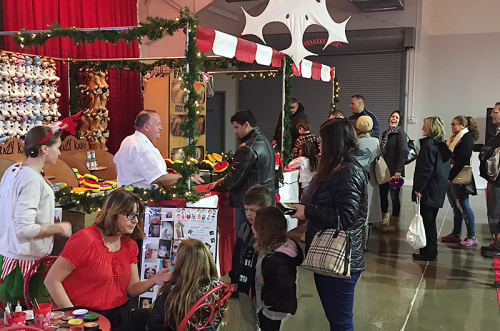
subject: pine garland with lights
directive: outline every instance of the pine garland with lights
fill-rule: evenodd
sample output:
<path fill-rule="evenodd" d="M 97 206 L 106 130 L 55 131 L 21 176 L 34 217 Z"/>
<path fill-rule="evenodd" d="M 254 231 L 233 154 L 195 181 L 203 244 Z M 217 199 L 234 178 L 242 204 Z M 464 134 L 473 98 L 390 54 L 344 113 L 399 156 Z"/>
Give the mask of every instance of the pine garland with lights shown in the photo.
<path fill-rule="evenodd" d="M 24 32 L 27 28 L 23 28 L 20 33 L 13 33 L 14 41 L 22 48 L 28 46 L 28 47 L 37 45 L 42 46 L 48 39 L 59 37 L 67 37 L 71 39 L 75 45 L 95 42 L 97 40 L 108 42 L 115 44 L 122 40 L 129 44 L 134 41 L 141 43 L 142 37 L 146 37 L 152 41 L 160 39 L 166 34 L 173 35 L 177 30 L 185 27 L 189 23 L 191 26 L 193 22 L 199 20 L 191 16 L 189 8 L 185 7 L 179 11 L 179 16 L 174 19 L 167 19 L 160 17 L 156 17 L 148 16 L 146 22 L 140 22 L 138 26 L 119 31 L 115 30 L 105 30 L 83 31 L 77 27 L 63 28 L 57 21 L 48 26 L 49 32 L 42 32 L 31 34 Z"/>
<path fill-rule="evenodd" d="M 282 156 L 283 164 L 287 164 L 290 162 L 293 149 L 291 145 L 291 134 L 288 128 L 290 127 L 291 120 L 290 118 L 292 114 L 291 108 L 291 97 L 293 89 L 292 82 L 293 72 L 292 65 L 293 61 L 287 54 L 285 62 L 285 91 L 284 112 L 285 110 L 284 119 L 283 135 Z"/>
<path fill-rule="evenodd" d="M 333 101 L 331 104 L 330 109 L 330 113 L 328 114 L 332 114 L 336 109 L 337 111 L 336 106 L 340 100 L 339 99 L 339 93 L 340 89 L 336 73 L 335 75 L 334 80 L 335 91 L 333 97 Z"/>
<path fill-rule="evenodd" d="M 56 204 L 64 206 L 74 205 L 75 210 L 80 210 L 88 214 L 99 211 L 103 205 L 108 193 L 113 191 L 109 191 L 94 193 L 89 192 L 79 193 L 72 193 L 72 187 L 66 187 L 54 193 Z M 150 203 L 154 204 L 158 201 L 165 200 L 170 200 L 177 197 L 181 198 L 187 202 L 195 202 L 199 200 L 199 195 L 203 196 L 205 194 L 192 191 L 186 191 L 181 187 L 174 185 L 167 189 L 160 184 L 158 189 L 145 189 L 134 187 L 124 187 L 134 193 L 138 194 L 144 204 Z"/>
<path fill-rule="evenodd" d="M 25 28 L 19 33 L 13 33 L 14 41 L 21 47 L 41 46 L 49 39 L 59 37 L 67 37 L 73 40 L 75 45 L 92 43 L 98 40 L 115 44 L 122 40 L 129 44 L 134 41 L 141 43 L 142 38 L 146 37 L 152 41 L 160 39 L 166 34 L 171 35 L 181 28 L 186 28 L 188 37 L 188 44 L 185 51 L 185 58 L 181 60 L 177 59 L 161 59 L 152 64 L 146 64 L 136 61 L 129 60 L 117 61 L 103 61 L 99 64 L 87 62 L 80 62 L 79 66 L 86 65 L 95 67 L 96 70 L 121 69 L 127 68 L 136 71 L 148 71 L 158 65 L 167 65 L 172 68 L 190 68 L 188 73 L 186 69 L 181 73 L 182 87 L 189 96 L 184 104 L 187 114 L 180 126 L 184 137 L 190 142 L 183 149 L 184 162 L 179 171 L 182 177 L 169 190 L 163 189 L 153 192 L 143 191 L 144 200 L 156 201 L 173 197 L 181 197 L 186 201 L 197 201 L 205 194 L 194 191 L 190 186 L 190 178 L 197 173 L 198 167 L 194 160 L 197 156 L 196 149 L 197 138 L 201 135 L 196 129 L 196 123 L 202 108 L 199 104 L 201 97 L 195 89 L 194 84 L 198 79 L 199 71 L 202 66 L 207 70 L 226 68 L 231 64 L 240 68 L 249 65 L 237 60 L 218 59 L 208 60 L 196 45 L 196 34 L 198 29 L 199 19 L 197 15 L 191 16 L 189 8 L 181 9 L 177 18 L 169 19 L 148 16 L 147 22 L 140 22 L 139 26 L 120 31 L 108 30 L 83 31 L 78 27 L 64 28 L 57 22 L 49 26 L 50 31 L 31 34 L 27 33 Z M 105 194 L 72 194 L 70 188 L 58 191 L 56 200 L 61 204 L 73 202 L 86 212 L 95 211 L 101 206 L 105 198 Z M 287 56 L 285 68 L 285 84 L 284 127 L 288 128 L 290 124 L 291 108 L 290 101 L 292 90 L 291 78 L 293 75 L 291 58 Z M 288 164 L 292 153 L 291 138 L 290 130 L 284 130 L 283 161 Z M 280 73 L 271 72 L 265 73 L 243 75 L 244 78 L 265 78 L 274 77 Z M 70 110 L 74 114 L 77 93 L 71 93 Z M 234 78 L 241 79 L 239 74 L 233 74 Z M 70 89 L 76 89 L 74 81 Z M 71 70 L 74 74 L 75 66 Z"/>

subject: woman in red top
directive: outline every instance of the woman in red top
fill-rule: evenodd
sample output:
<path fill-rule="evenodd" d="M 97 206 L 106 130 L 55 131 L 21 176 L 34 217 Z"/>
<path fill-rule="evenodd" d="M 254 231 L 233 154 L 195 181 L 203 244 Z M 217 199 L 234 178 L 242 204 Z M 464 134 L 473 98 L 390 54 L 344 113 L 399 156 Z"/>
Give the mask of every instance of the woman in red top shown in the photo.
<path fill-rule="evenodd" d="M 140 239 L 144 238 L 143 227 L 143 207 L 139 196 L 121 188 L 114 191 L 107 197 L 102 210 L 98 215 L 93 225 L 78 232 L 69 239 L 63 251 L 49 271 L 45 280 L 45 284 L 50 294 L 59 308 L 74 307 L 85 307 L 102 314 L 109 319 L 113 330 L 121 330 L 127 327 L 130 317 L 130 312 L 127 295 L 132 296 L 137 296 L 145 292 L 155 285 L 162 285 L 171 278 L 171 274 L 165 269 L 160 270 L 151 279 L 140 281 L 137 264 L 138 247 L 134 239 Z"/>

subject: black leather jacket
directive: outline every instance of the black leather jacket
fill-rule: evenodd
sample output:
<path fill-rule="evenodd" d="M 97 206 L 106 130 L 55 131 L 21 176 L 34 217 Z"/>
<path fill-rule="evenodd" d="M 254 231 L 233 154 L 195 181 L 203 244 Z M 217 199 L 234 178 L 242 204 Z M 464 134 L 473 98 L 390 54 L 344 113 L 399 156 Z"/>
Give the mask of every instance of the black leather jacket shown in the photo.
<path fill-rule="evenodd" d="M 314 236 L 318 231 L 337 227 L 337 215 L 340 215 L 340 220 L 343 228 L 348 234 L 351 240 L 351 272 L 361 272 L 365 270 L 363 252 L 362 229 L 366 221 L 368 200 L 367 191 L 367 177 L 364 171 L 356 165 L 345 161 L 341 168 L 335 172 L 323 183 L 317 183 L 314 179 L 310 184 L 309 188 L 304 194 L 302 202 L 305 206 L 305 215 L 308 220 L 306 234 L 306 253 Z"/>
<path fill-rule="evenodd" d="M 274 201 L 275 182 L 274 179 L 275 172 L 274 168 L 275 162 L 275 155 L 269 142 L 264 135 L 260 132 L 259 128 L 255 128 L 244 137 L 240 139 L 241 143 L 234 154 L 231 170 L 225 177 L 216 182 L 214 190 L 222 192 L 226 191 L 230 191 L 230 201 L 232 207 L 243 208 L 243 196 L 248 189 L 256 184 L 264 185 L 270 191 Z"/>

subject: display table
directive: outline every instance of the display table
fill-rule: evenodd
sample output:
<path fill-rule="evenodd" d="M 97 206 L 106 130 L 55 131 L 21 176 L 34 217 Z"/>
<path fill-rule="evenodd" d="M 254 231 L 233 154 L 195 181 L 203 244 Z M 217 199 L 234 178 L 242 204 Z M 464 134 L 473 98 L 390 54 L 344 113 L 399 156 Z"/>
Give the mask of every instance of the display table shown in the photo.
<path fill-rule="evenodd" d="M 96 321 L 99 325 L 99 329 L 103 331 L 110 331 L 111 327 L 109 320 L 104 316 L 95 312 L 89 311 L 89 314 L 97 314 L 100 318 Z M 67 322 L 62 321 L 60 318 L 56 319 L 51 319 L 50 330 L 54 330 L 60 326 L 69 326 Z M 83 330 L 85 322 L 77 326 L 71 326 L 71 330 Z M 4 324 L 4 320 L 0 318 L 0 330 L 6 327 Z M 35 321 L 31 320 L 26 322 L 28 326 L 34 326 L 34 322 Z M 67 310 L 69 311 L 64 311 L 65 315 L 71 315 L 73 310 Z M 59 310 L 53 310 L 54 312 Z"/>

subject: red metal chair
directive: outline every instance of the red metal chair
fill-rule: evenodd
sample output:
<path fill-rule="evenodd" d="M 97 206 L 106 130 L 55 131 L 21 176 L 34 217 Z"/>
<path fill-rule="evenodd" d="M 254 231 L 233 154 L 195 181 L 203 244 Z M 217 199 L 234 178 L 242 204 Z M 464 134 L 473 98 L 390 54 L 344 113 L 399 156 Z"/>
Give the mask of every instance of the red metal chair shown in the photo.
<path fill-rule="evenodd" d="M 196 311 L 205 307 L 209 307 L 210 313 L 208 318 L 206 322 L 201 326 L 195 324 L 195 329 L 199 330 L 203 329 L 206 325 L 213 323 L 216 317 L 216 314 L 214 314 L 215 309 L 219 307 L 230 298 L 233 291 L 234 291 L 234 287 L 229 282 L 226 284 L 222 284 L 215 287 L 202 296 L 192 307 L 185 316 L 177 330 L 178 331 L 183 331 L 187 324 L 189 320 Z M 204 302 L 206 298 L 215 292 L 221 290 L 222 290 L 222 294 L 221 294 L 219 299 L 212 306 L 210 303 Z"/>
<path fill-rule="evenodd" d="M 28 310 L 32 309 L 29 293 L 29 283 L 32 277 L 36 274 L 41 274 L 44 279 L 50 268 L 57 258 L 57 256 L 46 256 L 37 261 L 30 269 L 28 273 L 26 278 L 24 279 L 23 288 L 25 303 Z M 37 269 L 43 264 L 46 265 L 45 270 L 41 271 Z M 46 295 L 39 290 L 40 294 L 45 297 L 50 297 Z"/>

